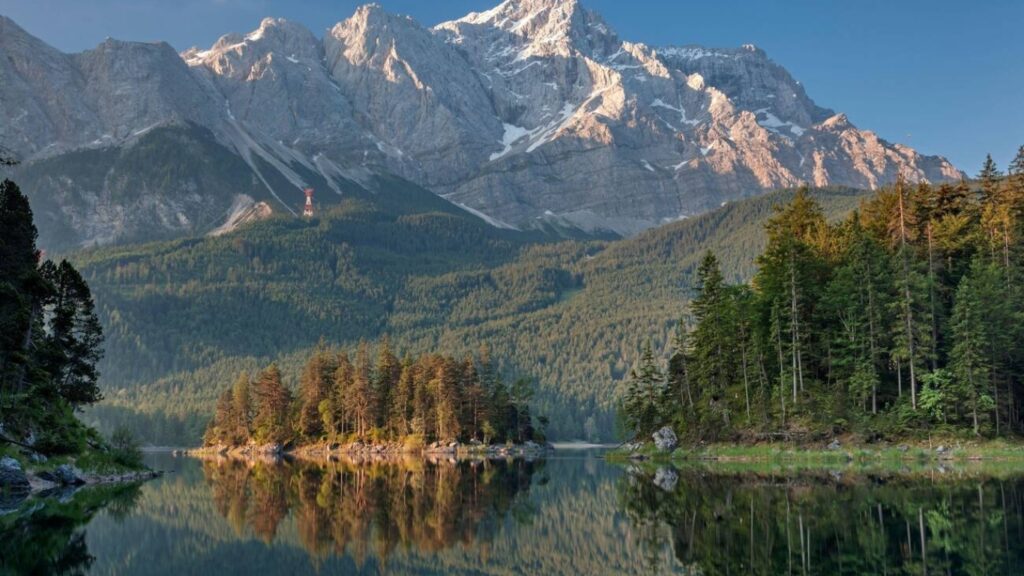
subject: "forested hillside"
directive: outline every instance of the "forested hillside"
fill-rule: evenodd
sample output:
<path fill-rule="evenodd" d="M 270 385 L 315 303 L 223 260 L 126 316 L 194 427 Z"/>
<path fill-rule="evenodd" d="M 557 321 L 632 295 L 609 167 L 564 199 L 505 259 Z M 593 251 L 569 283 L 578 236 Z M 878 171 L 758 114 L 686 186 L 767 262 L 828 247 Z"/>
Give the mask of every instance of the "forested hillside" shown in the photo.
<path fill-rule="evenodd" d="M 1021 375 L 1024 371 L 1024 294 L 1021 266 L 1024 242 L 1024 146 L 1004 176 L 989 157 L 974 184 L 940 185 L 898 183 L 873 194 L 845 220 L 830 224 L 815 198 L 803 191 L 773 214 L 765 226 L 768 243 L 757 259 L 758 269 L 750 284 L 729 284 L 713 251 L 704 256 L 697 275 L 698 293 L 677 329 L 672 357 L 663 371 L 649 346 L 629 384 L 623 411 L 631 427 L 641 438 L 668 423 L 692 441 L 781 438 L 796 439 L 854 432 L 868 439 L 942 433 L 979 436 L 1014 436 L 1023 432 Z"/>
<path fill-rule="evenodd" d="M 83 252 L 74 258 L 93 288 L 109 342 L 103 372 L 107 400 L 86 417 L 104 428 L 129 421 L 147 441 L 165 444 L 198 443 L 219 394 L 242 371 L 254 373 L 276 360 L 286 384 L 295 388 L 302 364 L 320 339 L 353 352 L 360 341 L 388 335 L 398 355 L 434 352 L 461 357 L 488 342 L 498 370 L 537 378 L 536 413 L 551 415 L 550 438 L 612 439 L 614 432 L 614 399 L 643 339 L 654 334 L 655 344 L 667 350 L 672 317 L 690 294 L 690 279 L 702 254 L 710 248 L 721 254 L 726 275 L 739 281 L 753 274 L 753 257 L 765 246 L 761 226 L 774 205 L 788 201 L 793 192 L 781 192 L 728 205 L 708 215 L 671 224 L 628 240 L 563 240 L 554 233 L 524 233 L 494 228 L 426 192 L 396 183 L 377 194 L 352 195 L 336 208 L 311 221 L 280 217 L 251 225 L 231 235 Z M 863 193 L 843 188 L 813 191 L 827 214 L 841 216 L 856 206 Z"/>

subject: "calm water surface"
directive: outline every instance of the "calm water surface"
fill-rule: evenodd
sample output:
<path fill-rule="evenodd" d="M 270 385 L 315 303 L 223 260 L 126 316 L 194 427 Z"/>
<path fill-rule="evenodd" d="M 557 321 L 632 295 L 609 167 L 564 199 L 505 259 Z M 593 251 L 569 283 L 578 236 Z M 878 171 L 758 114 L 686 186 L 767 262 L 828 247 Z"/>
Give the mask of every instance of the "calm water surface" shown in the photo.
<path fill-rule="evenodd" d="M 935 469 L 864 473 L 847 470 L 807 472 L 722 467 L 685 469 L 631 468 L 606 464 L 596 451 L 561 452 L 543 462 L 462 463 L 409 461 L 384 464 L 331 463 L 327 465 L 215 462 L 149 455 L 150 465 L 171 472 L 82 520 L 82 524 L 53 533 L 44 521 L 22 528 L 23 542 L 0 546 L 28 554 L 31 547 L 67 557 L 60 569 L 98 574 L 537 574 L 1021 574 L 1024 570 L 1024 477 L 1013 472 Z"/>

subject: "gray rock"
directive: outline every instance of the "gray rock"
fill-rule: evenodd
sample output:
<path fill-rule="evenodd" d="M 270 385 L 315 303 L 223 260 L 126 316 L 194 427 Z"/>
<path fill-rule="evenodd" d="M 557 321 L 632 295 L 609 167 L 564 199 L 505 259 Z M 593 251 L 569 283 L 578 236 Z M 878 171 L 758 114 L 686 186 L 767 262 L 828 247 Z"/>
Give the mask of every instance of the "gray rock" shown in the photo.
<path fill-rule="evenodd" d="M 654 485 L 666 492 L 670 492 L 674 490 L 678 482 L 678 473 L 673 468 L 661 467 L 656 472 L 653 481 Z"/>
<path fill-rule="evenodd" d="M 79 486 L 85 484 L 85 481 L 80 478 L 80 473 L 74 468 L 67 464 L 62 464 L 52 471 L 39 474 L 40 478 L 47 481 L 52 482 L 60 486 Z"/>
<path fill-rule="evenodd" d="M 38 464 L 47 463 L 48 459 L 46 456 L 40 453 L 33 452 L 29 457 L 32 462 Z"/>
<path fill-rule="evenodd" d="M 23 471 L 9 468 L 0 468 L 0 492 L 5 492 L 18 493 L 29 490 L 30 486 L 27 475 Z"/>
<path fill-rule="evenodd" d="M 836 439 L 833 440 L 833 441 L 828 444 L 827 449 L 831 451 L 836 451 L 841 449 L 841 443 Z"/>
<path fill-rule="evenodd" d="M 22 467 L 19 461 L 11 457 L 5 456 L 0 461 L 0 470 L 10 470 L 23 471 Z"/>
<path fill-rule="evenodd" d="M 251 34 L 227 34 L 208 49 L 176 53 L 168 44 L 109 41 L 82 53 L 66 55 L 27 33 L 6 17 L 0 19 L 0 143 L 31 165 L 47 160 L 46 175 L 25 182 L 54 217 L 40 222 L 41 243 L 53 248 L 197 234 L 240 220 L 262 199 L 260 212 L 292 212 L 312 174 L 337 192 L 348 182 L 371 183 L 375 175 L 395 174 L 511 225 L 533 226 L 538 218 L 557 224 L 633 234 L 662 222 L 700 213 L 751 193 L 800 184 L 876 187 L 905 174 L 912 181 L 958 180 L 962 174 L 943 158 L 923 155 L 853 126 L 845 116 L 816 105 L 792 76 L 755 46 L 718 50 L 691 46 L 658 48 L 623 42 L 599 15 L 567 0 L 520 0 L 430 28 L 370 4 L 336 25 L 321 40 L 299 24 L 268 17 Z M 97 179 L 75 167 L 73 152 L 90 149 L 120 154 L 168 126 L 189 128 L 174 138 L 182 150 L 203 146 L 224 155 L 210 168 L 197 168 L 194 176 L 158 185 L 163 166 L 141 162 Z M 228 191 L 217 182 L 245 170 L 255 185 Z M 289 182 L 268 191 L 259 180 Z"/>
<path fill-rule="evenodd" d="M 941 445 L 934 450 L 938 454 L 942 454 L 946 452 L 947 450 L 946 446 Z"/>
<path fill-rule="evenodd" d="M 11 457 L 4 457 L 0 462 L 0 490 L 16 493 L 24 492 L 30 489 L 29 481 L 19 462 Z"/>
<path fill-rule="evenodd" d="M 675 449 L 678 444 L 678 438 L 672 429 L 668 427 L 664 427 L 652 434 L 652 438 L 656 446 L 660 451 L 669 452 Z"/>

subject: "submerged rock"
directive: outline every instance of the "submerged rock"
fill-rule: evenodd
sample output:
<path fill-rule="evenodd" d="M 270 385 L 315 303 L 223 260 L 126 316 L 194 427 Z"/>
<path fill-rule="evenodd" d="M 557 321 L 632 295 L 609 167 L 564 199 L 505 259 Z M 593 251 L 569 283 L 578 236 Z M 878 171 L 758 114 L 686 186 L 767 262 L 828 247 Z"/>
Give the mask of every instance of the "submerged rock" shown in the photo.
<path fill-rule="evenodd" d="M 672 451 L 678 446 L 678 438 L 672 429 L 668 427 L 663 427 L 652 435 L 652 437 L 657 448 L 662 451 Z"/>

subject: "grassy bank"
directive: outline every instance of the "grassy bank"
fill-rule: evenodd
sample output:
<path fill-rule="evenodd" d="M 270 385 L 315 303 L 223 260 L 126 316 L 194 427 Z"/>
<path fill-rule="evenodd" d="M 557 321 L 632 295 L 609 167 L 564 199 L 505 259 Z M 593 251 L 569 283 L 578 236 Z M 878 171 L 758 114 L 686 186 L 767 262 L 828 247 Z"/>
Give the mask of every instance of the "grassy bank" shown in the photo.
<path fill-rule="evenodd" d="M 1024 443 L 1002 440 L 983 441 L 943 440 L 932 439 L 931 441 L 881 445 L 855 444 L 832 446 L 804 446 L 780 443 L 754 444 L 711 444 L 693 447 L 682 446 L 670 452 L 661 451 L 649 443 L 637 449 L 620 448 L 606 453 L 606 460 L 622 462 L 641 460 L 657 462 L 702 462 L 780 464 L 791 466 L 829 466 L 855 464 L 868 465 L 951 462 L 1000 462 L 1019 465 L 1024 470 Z"/>

